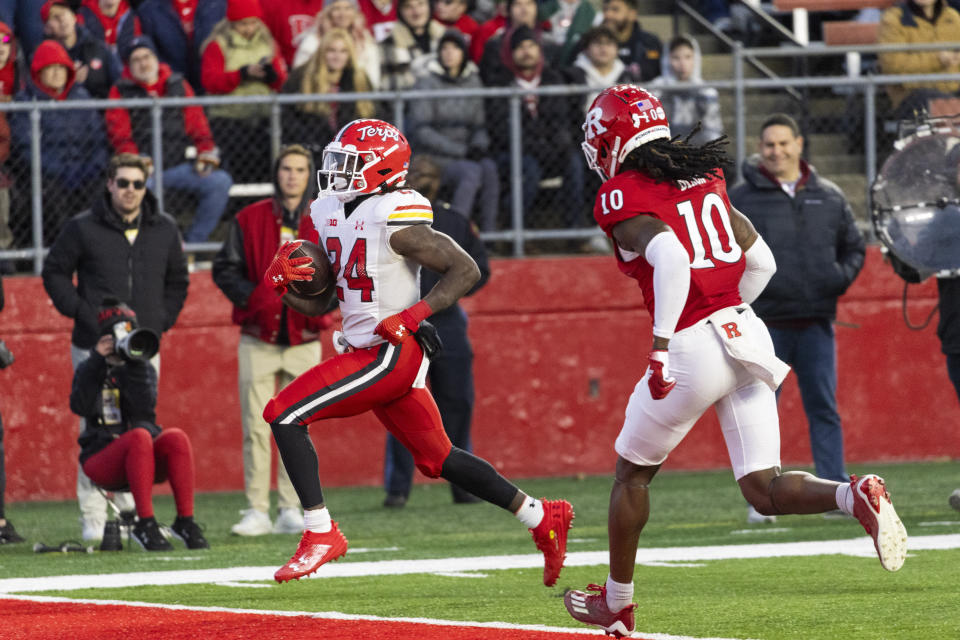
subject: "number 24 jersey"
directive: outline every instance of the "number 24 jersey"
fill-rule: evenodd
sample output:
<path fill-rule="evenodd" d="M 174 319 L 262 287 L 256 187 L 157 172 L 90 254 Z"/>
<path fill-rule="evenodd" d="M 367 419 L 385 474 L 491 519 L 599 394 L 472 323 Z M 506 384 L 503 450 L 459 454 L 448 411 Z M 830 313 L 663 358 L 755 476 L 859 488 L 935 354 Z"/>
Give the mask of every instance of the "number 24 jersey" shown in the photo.
<path fill-rule="evenodd" d="M 691 281 L 688 297 L 675 330 L 682 330 L 720 309 L 742 303 L 738 287 L 745 265 L 742 250 L 735 240 L 729 216 L 732 207 L 726 192 L 726 184 L 724 178 L 707 178 L 676 182 L 668 181 L 659 183 L 642 172 L 629 169 L 606 181 L 598 191 L 593 216 L 612 241 L 620 272 L 638 281 L 649 313 L 653 318 L 655 306 L 653 283 L 653 268 L 642 255 L 619 247 L 613 237 L 613 228 L 619 222 L 640 215 L 647 215 L 662 221 L 671 228 L 690 256 Z"/>
<path fill-rule="evenodd" d="M 392 233 L 411 225 L 432 223 L 433 215 L 429 201 L 414 190 L 405 189 L 380 195 L 366 196 L 347 216 L 344 205 L 335 196 L 318 199 L 311 204 L 310 216 L 319 233 L 320 246 L 326 251 L 336 278 L 336 291 L 342 316 L 343 334 L 350 345 L 356 348 L 365 348 L 384 342 L 373 330 L 380 321 L 413 305 L 420 299 L 419 264 L 396 253 L 389 244 Z"/>

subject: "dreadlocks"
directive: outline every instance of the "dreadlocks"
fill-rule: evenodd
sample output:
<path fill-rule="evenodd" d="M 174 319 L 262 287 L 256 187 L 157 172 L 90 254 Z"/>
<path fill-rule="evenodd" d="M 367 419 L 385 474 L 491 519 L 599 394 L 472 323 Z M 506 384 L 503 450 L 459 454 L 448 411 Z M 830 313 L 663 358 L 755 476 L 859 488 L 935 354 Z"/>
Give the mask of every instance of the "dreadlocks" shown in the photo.
<path fill-rule="evenodd" d="M 701 122 L 685 137 L 677 136 L 669 140 L 659 139 L 645 144 L 630 152 L 623 164 L 624 168 L 633 169 L 644 172 L 658 182 L 684 180 L 711 177 L 720 178 L 722 166 L 729 166 L 734 163 L 725 150 L 729 138 L 725 135 L 701 145 L 690 145 L 690 139 L 701 130 Z"/>

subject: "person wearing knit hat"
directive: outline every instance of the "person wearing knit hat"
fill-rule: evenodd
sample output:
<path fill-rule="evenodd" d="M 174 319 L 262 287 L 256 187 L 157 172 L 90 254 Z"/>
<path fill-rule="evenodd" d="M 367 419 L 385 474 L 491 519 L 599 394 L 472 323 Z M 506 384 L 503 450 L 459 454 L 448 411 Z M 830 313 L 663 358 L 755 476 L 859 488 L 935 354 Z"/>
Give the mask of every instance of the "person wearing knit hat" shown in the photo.
<path fill-rule="evenodd" d="M 162 184 L 164 188 L 191 195 L 196 201 L 193 219 L 183 236 L 187 243 L 206 241 L 218 224 L 229 201 L 229 191 L 233 183 L 230 175 L 219 168 L 220 158 L 203 106 L 191 105 L 162 110 Z M 150 36 L 144 35 L 132 40 L 124 51 L 126 66 L 123 76 L 112 88 L 109 95 L 111 100 L 174 97 L 190 98 L 195 94 L 189 82 L 180 74 L 173 72 L 168 65 L 159 62 L 154 41 Z M 106 110 L 105 119 L 109 139 L 116 152 L 146 155 L 152 151 L 152 127 L 147 109 L 129 109 L 117 106 Z M 186 160 L 186 149 L 191 146 L 196 149 L 196 158 Z M 156 178 L 151 174 L 146 185 L 153 190 Z"/>
<path fill-rule="evenodd" d="M 279 47 L 262 18 L 263 12 L 259 0 L 228 0 L 225 19 L 219 22 L 201 46 L 202 83 L 207 94 L 239 98 L 234 103 L 210 106 L 207 110 L 214 135 L 219 142 L 224 165 L 238 183 L 265 182 L 269 180 L 270 162 L 269 118 L 270 104 L 248 102 L 242 98 L 268 96 L 279 92 L 287 78 L 287 67 Z"/>
<path fill-rule="evenodd" d="M 562 176 L 562 188 L 557 197 L 563 208 L 577 211 L 578 218 L 586 203 L 583 192 L 584 184 L 583 159 L 579 152 L 574 153 L 574 122 L 579 123 L 579 96 L 547 96 L 530 92 L 521 94 L 522 104 L 520 112 L 523 135 L 522 171 L 524 176 L 522 197 L 524 216 L 531 215 L 539 190 L 539 181 L 544 178 Z M 501 43 L 488 42 L 488 49 L 493 45 L 506 49 L 509 56 L 502 68 L 494 73 L 492 80 L 487 86 L 517 87 L 527 90 L 548 86 L 570 84 L 566 74 L 549 63 L 544 54 L 544 48 L 540 43 L 537 30 L 522 22 L 507 32 Z M 508 127 L 490 127 L 491 151 L 499 166 L 509 166 L 509 142 Z M 486 114 L 488 121 L 494 123 L 509 122 L 510 116 L 507 100 L 490 100 Z M 514 6 L 524 0 L 514 0 Z"/>
<path fill-rule="evenodd" d="M 143 0 L 130 3 L 137 5 L 135 13 L 139 20 L 143 34 L 151 36 L 156 46 L 159 60 L 170 66 L 171 70 L 183 75 L 198 94 L 203 92 L 201 65 L 201 48 L 215 28 L 226 16 L 227 0 Z M 138 35 L 128 19 L 120 25 L 120 32 L 117 36 L 117 51 L 124 51 L 128 42 Z"/>
<path fill-rule="evenodd" d="M 123 50 L 120 53 L 124 64 L 127 65 L 131 56 L 136 49 L 143 48 L 149 49 L 154 55 L 159 57 L 156 45 L 152 38 L 148 35 L 140 35 L 135 38 L 125 45 Z"/>
<path fill-rule="evenodd" d="M 263 14 L 259 0 L 228 0 L 226 18 L 232 22 L 236 22 L 251 18 L 263 19 Z"/>

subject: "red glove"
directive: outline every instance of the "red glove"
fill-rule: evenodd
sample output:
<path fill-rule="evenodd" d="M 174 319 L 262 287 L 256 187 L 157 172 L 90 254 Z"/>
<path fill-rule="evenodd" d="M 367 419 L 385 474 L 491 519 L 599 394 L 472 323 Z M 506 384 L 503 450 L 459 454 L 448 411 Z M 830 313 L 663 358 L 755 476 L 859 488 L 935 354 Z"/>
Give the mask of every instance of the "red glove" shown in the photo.
<path fill-rule="evenodd" d="M 306 256 L 295 258 L 289 258 L 290 253 L 297 249 L 302 243 L 301 239 L 284 243 L 278 250 L 271 263 L 264 274 L 264 281 L 276 291 L 278 295 L 282 295 L 286 292 L 288 283 L 295 280 L 310 280 L 314 272 L 314 267 L 304 266 L 311 263 L 311 258 Z"/>
<path fill-rule="evenodd" d="M 653 399 L 657 400 L 665 398 L 677 383 L 676 379 L 669 376 L 668 365 L 668 350 L 652 350 L 648 357 L 650 375 L 648 379 L 648 385 Z"/>
<path fill-rule="evenodd" d="M 420 322 L 434 313 L 426 301 L 422 300 L 410 308 L 385 318 L 375 327 L 374 332 L 392 344 L 397 345 L 418 329 Z"/>

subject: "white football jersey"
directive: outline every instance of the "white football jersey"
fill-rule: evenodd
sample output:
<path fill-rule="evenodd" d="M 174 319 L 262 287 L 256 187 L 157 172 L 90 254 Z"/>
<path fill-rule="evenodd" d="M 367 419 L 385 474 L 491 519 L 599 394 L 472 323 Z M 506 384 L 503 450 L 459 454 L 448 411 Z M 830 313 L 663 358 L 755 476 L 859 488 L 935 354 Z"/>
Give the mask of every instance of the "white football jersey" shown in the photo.
<path fill-rule="evenodd" d="M 326 252 L 336 275 L 336 291 L 342 316 L 343 336 L 354 348 L 364 348 L 383 343 L 383 339 L 374 333 L 374 329 L 381 320 L 414 305 L 420 299 L 419 264 L 394 252 L 389 243 L 390 236 L 396 231 L 417 224 L 432 224 L 433 214 L 429 201 L 414 190 L 402 190 L 380 195 L 367 196 L 347 217 L 344 205 L 334 196 L 314 200 L 310 209 L 310 216 L 320 236 L 320 245 Z"/>

